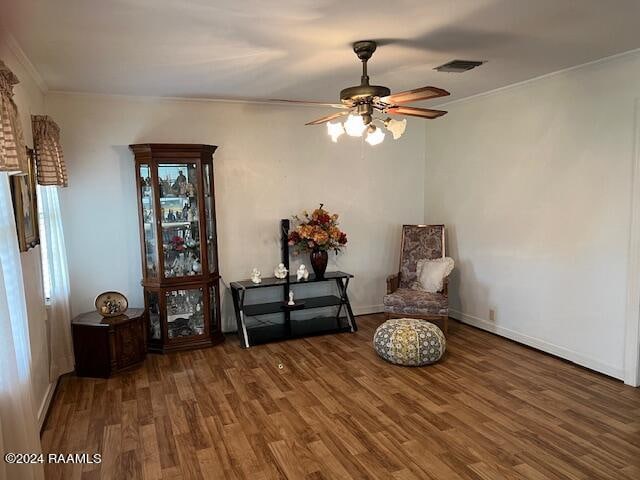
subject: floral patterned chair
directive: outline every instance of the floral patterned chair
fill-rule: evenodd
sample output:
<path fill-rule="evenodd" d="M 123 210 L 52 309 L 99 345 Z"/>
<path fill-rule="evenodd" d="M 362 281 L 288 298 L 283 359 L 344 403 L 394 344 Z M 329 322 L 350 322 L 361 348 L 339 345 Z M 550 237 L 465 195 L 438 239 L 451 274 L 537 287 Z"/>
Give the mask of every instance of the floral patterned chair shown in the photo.
<path fill-rule="evenodd" d="M 403 225 L 399 273 L 387 277 L 387 293 L 383 300 L 384 308 L 387 318 L 415 318 L 442 323 L 443 330 L 446 335 L 448 328 L 448 302 L 447 279 L 445 279 L 443 290 L 436 293 L 430 293 L 416 288 L 417 280 L 416 268 L 418 260 L 440 258 L 445 256 L 445 225 Z"/>

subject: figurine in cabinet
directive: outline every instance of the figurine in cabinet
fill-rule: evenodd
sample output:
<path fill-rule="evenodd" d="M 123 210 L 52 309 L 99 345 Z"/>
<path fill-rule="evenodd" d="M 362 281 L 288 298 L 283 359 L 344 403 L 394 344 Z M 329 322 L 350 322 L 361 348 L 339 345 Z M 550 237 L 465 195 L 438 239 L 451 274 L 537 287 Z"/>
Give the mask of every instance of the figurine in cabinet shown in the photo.
<path fill-rule="evenodd" d="M 198 259 L 196 258 L 195 258 L 192 264 L 192 271 L 196 274 L 197 274 L 201 273 L 202 269 L 201 265 Z"/>
<path fill-rule="evenodd" d="M 160 190 L 160 195 L 163 197 L 168 197 L 171 193 L 171 185 L 169 181 L 168 177 L 164 179 L 160 179 L 160 186 L 159 184 Z"/>
<path fill-rule="evenodd" d="M 185 243 L 186 247 L 192 249 L 196 247 L 197 246 L 197 242 L 196 241 L 193 237 L 193 235 L 190 228 L 186 230 L 186 234 Z"/>
<path fill-rule="evenodd" d="M 173 276 L 183 276 L 186 270 L 185 267 L 185 260 L 184 253 L 180 252 L 178 255 L 175 259 L 171 266 L 171 269 L 173 273 Z"/>
<path fill-rule="evenodd" d="M 178 170 L 178 175 L 175 182 L 173 183 L 172 188 L 173 192 L 178 195 L 183 196 L 186 194 L 187 188 L 187 179 L 183 173 L 182 170 Z"/>

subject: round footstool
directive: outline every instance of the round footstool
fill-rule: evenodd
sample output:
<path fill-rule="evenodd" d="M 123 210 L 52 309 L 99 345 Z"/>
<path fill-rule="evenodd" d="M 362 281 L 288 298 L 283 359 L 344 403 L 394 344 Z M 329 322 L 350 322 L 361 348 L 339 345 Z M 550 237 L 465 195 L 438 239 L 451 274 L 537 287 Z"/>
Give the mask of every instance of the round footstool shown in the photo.
<path fill-rule="evenodd" d="M 439 327 L 425 320 L 404 318 L 388 320 L 378 327 L 374 335 L 373 346 L 380 357 L 394 364 L 409 366 L 421 366 L 437 362 L 444 354 L 446 347 L 446 338 Z"/>

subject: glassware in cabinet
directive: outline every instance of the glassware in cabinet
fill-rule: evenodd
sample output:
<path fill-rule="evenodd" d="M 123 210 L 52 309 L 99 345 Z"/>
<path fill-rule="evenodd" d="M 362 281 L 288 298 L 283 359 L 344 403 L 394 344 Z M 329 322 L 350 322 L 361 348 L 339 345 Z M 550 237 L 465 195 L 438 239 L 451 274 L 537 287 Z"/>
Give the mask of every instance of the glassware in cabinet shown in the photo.
<path fill-rule="evenodd" d="M 167 329 L 169 339 L 173 339 L 177 337 L 186 337 L 203 335 L 205 330 L 203 288 L 180 290 L 174 290 L 166 292 L 166 307 Z"/>

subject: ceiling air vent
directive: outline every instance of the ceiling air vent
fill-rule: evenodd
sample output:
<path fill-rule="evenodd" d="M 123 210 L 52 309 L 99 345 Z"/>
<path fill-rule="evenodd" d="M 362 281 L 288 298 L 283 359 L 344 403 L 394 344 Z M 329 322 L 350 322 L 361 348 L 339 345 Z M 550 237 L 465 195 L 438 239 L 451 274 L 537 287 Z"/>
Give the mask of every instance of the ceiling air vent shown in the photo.
<path fill-rule="evenodd" d="M 437 67 L 434 69 L 440 72 L 446 72 L 461 73 L 472 69 L 481 65 L 486 62 L 482 61 L 458 60 L 454 60 L 447 63 Z"/>

